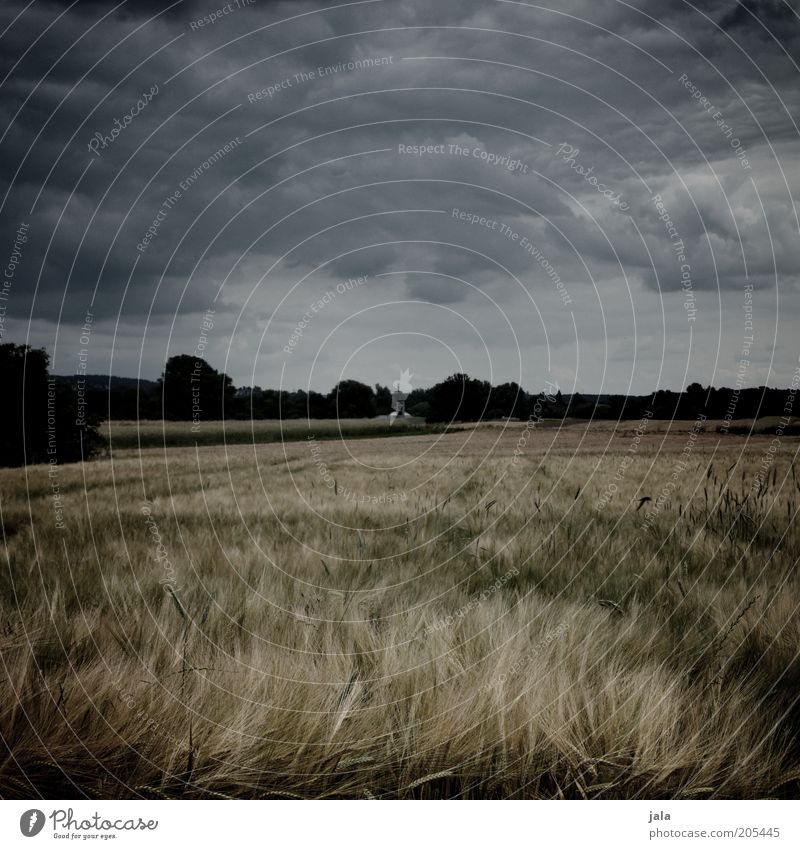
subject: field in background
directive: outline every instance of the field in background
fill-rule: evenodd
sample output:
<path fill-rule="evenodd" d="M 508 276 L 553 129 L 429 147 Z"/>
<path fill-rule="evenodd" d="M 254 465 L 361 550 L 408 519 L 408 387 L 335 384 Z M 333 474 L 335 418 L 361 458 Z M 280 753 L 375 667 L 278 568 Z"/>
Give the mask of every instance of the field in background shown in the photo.
<path fill-rule="evenodd" d="M 4 567 L 0 583 L 2 676 L 0 785 L 3 797 L 390 797 L 738 798 L 800 795 L 800 659 L 796 439 L 751 438 L 693 434 L 690 427 L 606 430 L 581 423 L 564 428 L 484 427 L 446 434 L 399 435 L 394 438 L 262 445 L 114 451 L 113 461 L 0 472 Z"/>
<path fill-rule="evenodd" d="M 391 424 L 385 418 L 379 419 L 322 419 L 252 420 L 202 421 L 194 431 L 190 421 L 105 421 L 99 430 L 109 442 L 114 450 L 138 448 L 177 447 L 200 445 L 234 445 L 302 441 L 312 436 L 316 439 L 351 439 L 409 434 L 438 434 L 446 431 L 488 428 L 514 430 L 525 429 L 526 421 L 491 421 L 478 424 L 458 422 L 448 426 L 428 424 L 421 418 L 400 419 Z M 599 433 L 612 432 L 619 436 L 628 435 L 640 425 L 639 421 L 567 419 L 540 419 L 535 429 L 583 430 Z M 766 417 L 756 420 L 736 420 L 728 424 L 728 436 L 762 435 L 774 432 L 780 421 L 777 417 Z M 693 421 L 649 421 L 648 433 L 682 433 L 692 428 Z M 784 435 L 797 434 L 799 420 L 790 416 L 790 424 L 784 427 Z M 704 425 L 705 432 L 714 432 L 723 425 L 723 421 L 709 420 Z"/>
<path fill-rule="evenodd" d="M 371 436 L 391 436 L 411 432 L 440 432 L 443 428 L 426 425 L 423 419 L 413 418 L 398 420 L 392 423 L 384 419 L 338 419 L 308 420 L 304 419 L 201 421 L 194 431 L 190 421 L 105 421 L 101 427 L 101 433 L 110 442 L 113 449 L 172 447 L 200 445 L 232 445 L 296 441 L 304 440 L 311 436 L 317 439 L 344 438 L 350 439 Z"/>

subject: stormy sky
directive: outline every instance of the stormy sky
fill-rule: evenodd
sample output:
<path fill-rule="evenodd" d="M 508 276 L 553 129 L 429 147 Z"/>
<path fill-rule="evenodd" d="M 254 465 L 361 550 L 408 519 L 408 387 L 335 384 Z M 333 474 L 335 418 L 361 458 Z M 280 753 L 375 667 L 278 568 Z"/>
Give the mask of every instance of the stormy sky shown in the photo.
<path fill-rule="evenodd" d="M 367 0 L 332 2 L 60 2 L 13 0 L 0 6 L 2 310 L 2 340 L 47 347 L 55 374 L 73 373 L 83 357 L 89 372 L 156 378 L 170 354 L 197 353 L 244 385 L 327 390 L 341 378 L 389 384 L 406 368 L 421 387 L 460 370 L 495 383 L 514 379 L 533 392 L 556 382 L 564 392 L 645 392 L 688 385 L 789 386 L 800 355 L 800 235 L 795 194 L 800 180 L 800 22 L 795 1 L 771 0 L 684 2 L 568 0 L 537 4 L 512 0 Z"/>

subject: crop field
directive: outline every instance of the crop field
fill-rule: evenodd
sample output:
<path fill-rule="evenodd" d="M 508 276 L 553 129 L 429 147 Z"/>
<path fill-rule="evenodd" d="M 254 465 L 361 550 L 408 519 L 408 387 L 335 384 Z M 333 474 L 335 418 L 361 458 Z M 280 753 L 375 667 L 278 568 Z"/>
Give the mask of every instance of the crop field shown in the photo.
<path fill-rule="evenodd" d="M 371 436 L 393 436 L 409 432 L 434 432 L 437 428 L 425 424 L 425 420 L 414 418 L 403 419 L 390 423 L 385 417 L 380 419 L 296 420 L 255 420 L 203 421 L 196 426 L 190 421 L 106 421 L 100 430 L 113 449 L 172 447 L 227 444 L 232 445 L 305 440 L 310 436 L 320 439 L 343 438 L 352 439 Z"/>
<path fill-rule="evenodd" d="M 586 422 L 565 426 L 468 426 L 456 431 L 338 439 L 332 422 L 300 441 L 137 449 L 116 443 L 110 457 L 83 464 L 0 471 L 0 510 L 3 531 L 0 636 L 0 795 L 6 798 L 227 798 L 796 798 L 800 792 L 800 589 L 796 437 L 724 435 L 686 423 L 589 427 Z"/>

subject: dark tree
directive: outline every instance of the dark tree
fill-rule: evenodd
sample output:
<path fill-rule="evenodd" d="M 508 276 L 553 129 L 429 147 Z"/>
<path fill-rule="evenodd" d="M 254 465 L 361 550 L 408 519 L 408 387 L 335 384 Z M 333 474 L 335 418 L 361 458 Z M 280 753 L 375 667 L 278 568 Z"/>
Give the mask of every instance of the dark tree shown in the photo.
<path fill-rule="evenodd" d="M 275 418 L 288 419 L 299 419 L 308 417 L 308 411 L 309 398 L 307 393 L 302 390 L 296 390 L 291 392 L 285 391 L 275 392 L 276 404 L 277 404 Z"/>
<path fill-rule="evenodd" d="M 18 466 L 35 463 L 64 463 L 88 459 L 103 449 L 105 442 L 98 432 L 99 417 L 88 408 L 85 396 L 69 385 L 60 383 L 48 376 L 49 357 L 43 349 L 33 349 L 25 345 L 3 344 L 0 348 L 0 368 L 9 396 L 13 400 L 4 413 L 3 427 L 0 431 L 0 466 Z"/>
<path fill-rule="evenodd" d="M 426 401 L 422 401 L 415 404 L 407 410 L 411 416 L 422 418 L 430 421 L 430 418 L 432 409 L 430 403 Z"/>
<path fill-rule="evenodd" d="M 177 355 L 169 358 L 158 384 L 158 393 L 165 419 L 176 420 L 218 420 L 230 415 L 234 398 L 234 388 L 231 378 L 223 373 L 219 373 L 204 360 L 188 355 Z"/>
<path fill-rule="evenodd" d="M 572 417 L 583 418 L 591 418 L 593 411 L 593 404 L 585 399 L 581 393 L 575 393 L 570 396 L 568 407 L 568 415 Z"/>
<path fill-rule="evenodd" d="M 465 374 L 455 374 L 430 389 L 430 401 L 431 409 L 429 421 L 437 422 L 458 420 L 465 421 L 476 421 L 485 417 L 490 399 L 491 388 L 490 383 L 471 378 Z"/>
<path fill-rule="evenodd" d="M 375 405 L 377 414 L 381 415 L 390 413 L 392 408 L 391 405 L 392 404 L 391 391 L 388 387 L 376 383 L 375 388 Z"/>
<path fill-rule="evenodd" d="M 0 461 L 3 466 L 16 466 L 45 461 L 47 429 L 48 354 L 42 349 L 33 349 L 26 345 L 0 344 L 0 365 L 7 397 L 13 400 L 4 413 L 3 427 L 0 431 Z"/>
<path fill-rule="evenodd" d="M 677 417 L 681 394 L 667 390 L 657 390 L 652 397 L 651 406 L 654 419 L 672 419 Z"/>
<path fill-rule="evenodd" d="M 528 395 L 515 381 L 498 385 L 491 390 L 490 408 L 499 412 L 500 416 L 523 418 L 527 416 L 528 406 Z"/>
<path fill-rule="evenodd" d="M 415 388 L 408 394 L 408 398 L 406 400 L 406 409 L 410 412 L 411 408 L 422 403 L 430 404 L 430 389 Z"/>
<path fill-rule="evenodd" d="M 531 398 L 529 402 L 529 409 L 526 417 L 531 416 L 538 418 L 563 418 L 567 408 L 560 391 L 554 396 L 548 391 L 542 391 L 535 398 Z"/>
<path fill-rule="evenodd" d="M 376 413 L 375 395 L 371 387 L 356 380 L 346 380 L 338 383 L 331 391 L 328 397 L 333 409 L 334 415 L 338 418 L 353 418 L 374 417 Z"/>
<path fill-rule="evenodd" d="M 333 418 L 334 412 L 330 400 L 324 395 L 318 392 L 311 391 L 308 393 L 307 406 L 307 414 L 308 418 L 317 419 L 322 419 Z"/>
<path fill-rule="evenodd" d="M 681 393 L 677 407 L 677 417 L 684 419 L 694 418 L 699 414 L 705 411 L 706 407 L 707 393 L 700 383 L 695 382 L 688 385 L 685 393 Z"/>
<path fill-rule="evenodd" d="M 614 419 L 623 419 L 630 410 L 627 397 L 623 395 L 609 395 L 608 405 L 610 413 L 610 417 Z"/>

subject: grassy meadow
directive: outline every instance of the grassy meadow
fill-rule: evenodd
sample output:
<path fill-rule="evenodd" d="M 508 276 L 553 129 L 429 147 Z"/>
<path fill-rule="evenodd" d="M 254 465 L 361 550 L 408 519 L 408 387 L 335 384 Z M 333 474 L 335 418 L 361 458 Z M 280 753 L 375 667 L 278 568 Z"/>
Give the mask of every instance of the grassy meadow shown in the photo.
<path fill-rule="evenodd" d="M 616 798 L 796 797 L 800 791 L 800 599 L 798 505 L 794 438 L 728 436 L 692 430 L 692 423 L 635 433 L 636 423 L 595 429 L 583 423 L 561 427 L 488 427 L 365 438 L 307 441 L 138 449 L 115 442 L 111 457 L 71 466 L 0 470 L 3 569 L 0 578 L 0 793 L 1 797 Z"/>

